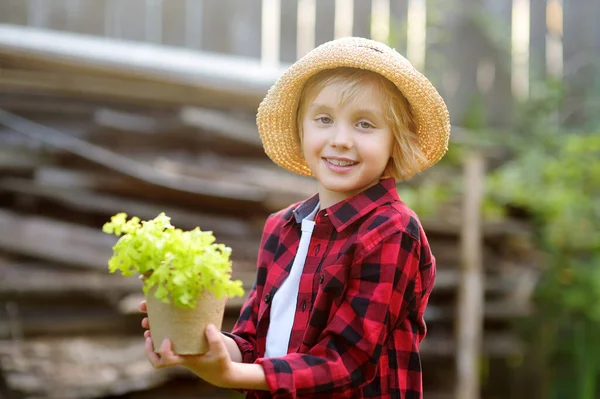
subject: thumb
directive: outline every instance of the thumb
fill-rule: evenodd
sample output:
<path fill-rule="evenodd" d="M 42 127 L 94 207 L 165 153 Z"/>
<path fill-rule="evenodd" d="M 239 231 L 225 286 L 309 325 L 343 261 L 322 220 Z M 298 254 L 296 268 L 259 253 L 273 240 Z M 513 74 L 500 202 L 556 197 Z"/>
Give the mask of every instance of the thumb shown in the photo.
<path fill-rule="evenodd" d="M 208 324 L 205 330 L 205 334 L 209 345 L 210 350 L 216 353 L 226 351 L 220 332 L 213 324 Z"/>

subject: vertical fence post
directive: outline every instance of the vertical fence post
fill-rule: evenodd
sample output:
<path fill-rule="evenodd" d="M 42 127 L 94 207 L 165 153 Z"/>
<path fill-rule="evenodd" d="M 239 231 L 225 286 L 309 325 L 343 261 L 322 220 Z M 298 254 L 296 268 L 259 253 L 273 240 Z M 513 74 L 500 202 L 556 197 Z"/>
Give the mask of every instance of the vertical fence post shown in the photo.
<path fill-rule="evenodd" d="M 163 0 L 146 0 L 146 8 L 145 31 L 145 40 L 152 43 L 162 43 L 163 25 Z"/>
<path fill-rule="evenodd" d="M 462 260 L 461 279 L 458 293 L 456 335 L 456 363 L 457 377 L 455 399 L 478 399 L 480 395 L 480 364 L 483 328 L 484 294 L 484 274 L 482 262 L 482 234 L 481 205 L 484 191 L 485 161 L 480 151 L 473 150 L 468 154 L 464 167 L 464 176 L 465 192 L 463 202 L 463 222 L 461 234 L 461 256 Z"/>
<path fill-rule="evenodd" d="M 406 55 L 409 61 L 418 69 L 422 71 L 425 66 L 425 62 L 427 43 L 426 33 L 427 29 L 427 9 L 425 0 L 409 0 L 407 14 L 407 46 Z"/>
<path fill-rule="evenodd" d="M 336 0 L 335 4 L 334 37 L 336 39 L 344 37 L 352 36 L 353 27 L 354 11 L 354 1 L 347 2 L 346 0 Z"/>
<path fill-rule="evenodd" d="M 390 35 L 390 0 L 372 0 L 371 25 L 371 38 L 385 43 L 389 43 Z"/>
<path fill-rule="evenodd" d="M 280 57 L 279 53 L 280 49 L 280 31 L 281 9 L 281 0 L 262 0 L 261 43 L 261 60 L 263 65 L 268 66 L 274 66 L 278 65 L 280 61 Z"/>
<path fill-rule="evenodd" d="M 203 4 L 203 0 L 185 0 L 185 45 L 187 48 L 200 49 L 202 46 L 202 36 Z"/>
<path fill-rule="evenodd" d="M 27 12 L 27 25 L 35 27 L 43 27 L 44 23 L 44 16 L 46 12 L 45 4 L 46 6 L 48 2 L 37 0 L 28 0 L 27 5 L 28 5 Z"/>
<path fill-rule="evenodd" d="M 315 47 L 316 12 L 316 0 L 298 0 L 297 37 L 297 58 L 300 58 Z"/>

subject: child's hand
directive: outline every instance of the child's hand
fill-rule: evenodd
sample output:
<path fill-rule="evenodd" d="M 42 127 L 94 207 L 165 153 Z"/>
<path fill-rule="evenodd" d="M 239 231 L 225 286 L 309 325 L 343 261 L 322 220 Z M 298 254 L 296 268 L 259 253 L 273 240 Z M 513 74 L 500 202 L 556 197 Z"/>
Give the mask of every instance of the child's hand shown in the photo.
<path fill-rule="evenodd" d="M 141 322 L 141 326 L 145 329 L 144 336 L 146 339 L 150 337 L 149 325 L 149 321 L 148 317 L 144 317 Z M 143 313 L 147 313 L 147 302 L 143 299 L 138 306 L 138 310 Z"/>
<path fill-rule="evenodd" d="M 226 388 L 230 387 L 233 381 L 234 373 L 234 367 L 222 335 L 214 325 L 208 325 L 205 332 L 209 345 L 208 352 L 202 355 L 176 355 L 172 349 L 172 344 L 170 340 L 166 339 L 162 343 L 158 353 L 154 353 L 154 346 L 148 330 L 146 333 L 145 352 L 150 362 L 154 368 L 164 368 L 179 365 L 183 366 L 191 370 L 201 378 L 213 385 Z"/>

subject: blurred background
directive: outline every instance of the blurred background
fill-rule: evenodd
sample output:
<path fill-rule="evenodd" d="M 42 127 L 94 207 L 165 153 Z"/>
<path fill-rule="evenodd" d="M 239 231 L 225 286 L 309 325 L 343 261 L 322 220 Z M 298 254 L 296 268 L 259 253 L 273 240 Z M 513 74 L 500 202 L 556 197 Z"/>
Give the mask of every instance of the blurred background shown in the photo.
<path fill-rule="evenodd" d="M 399 51 L 432 80 L 450 107 L 453 129 L 450 152 L 438 166 L 397 187 L 402 197 L 420 215 L 438 262 L 438 278 L 426 316 L 429 332 L 422 345 L 425 398 L 600 398 L 600 19 L 600 1 L 591 0 L 0 0 L 0 398 L 228 398 L 240 395 L 210 387 L 182 370 L 153 371 L 145 358 L 137 304 L 142 297 L 138 280 L 109 274 L 106 264 L 115 240 L 101 232 L 101 225 L 118 211 L 148 219 L 165 211 L 179 228 L 213 230 L 218 240 L 233 248 L 234 278 L 242 279 L 247 290 L 252 286 L 261 228 L 268 214 L 314 193 L 314 181 L 278 169 L 263 153 L 254 119 L 259 102 L 284 68 L 315 46 L 335 38 L 353 35 L 384 41 Z M 229 301 L 223 329 L 232 327 L 243 301 Z"/>

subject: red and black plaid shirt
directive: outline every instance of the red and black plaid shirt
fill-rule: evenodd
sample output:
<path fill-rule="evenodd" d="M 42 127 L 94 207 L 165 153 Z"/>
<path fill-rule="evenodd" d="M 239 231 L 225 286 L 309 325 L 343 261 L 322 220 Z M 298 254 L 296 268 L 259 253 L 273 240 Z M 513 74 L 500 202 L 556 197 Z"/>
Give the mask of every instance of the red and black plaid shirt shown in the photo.
<path fill-rule="evenodd" d="M 269 326 L 271 300 L 288 275 L 298 247 L 301 234 L 301 220 L 314 209 L 318 200 L 316 195 L 270 216 L 266 222 L 259 251 L 256 283 L 243 306 L 240 316 L 230 336 L 236 340 L 243 357 L 243 362 L 260 364 L 264 369 L 270 391 L 251 391 L 247 396 L 251 398 L 393 398 L 414 399 L 422 397 L 422 372 L 418 346 L 427 332 L 423 316 L 435 278 L 435 260 L 417 216 L 399 199 L 393 179 L 386 179 L 359 194 L 318 212 L 316 222 L 299 286 L 298 300 L 287 355 L 280 358 L 264 358 L 267 331 Z"/>

